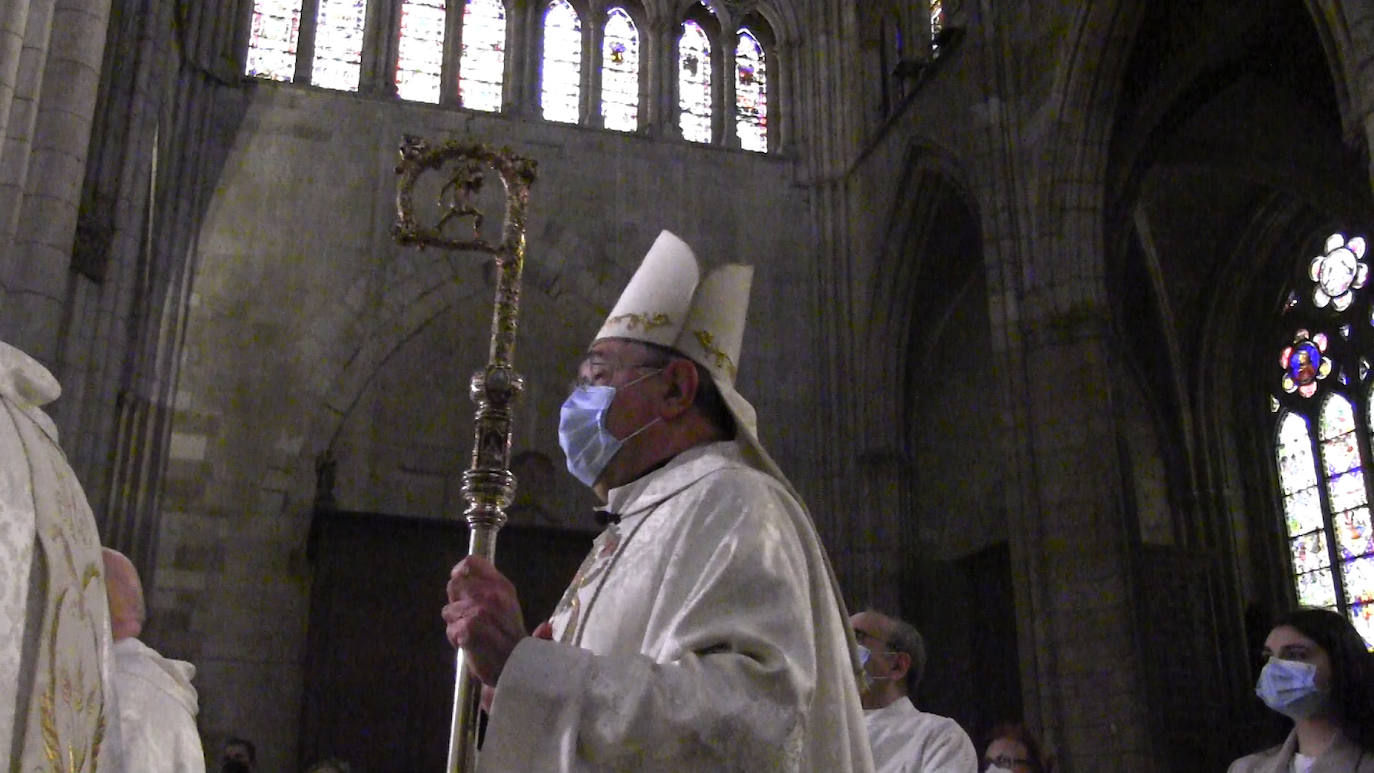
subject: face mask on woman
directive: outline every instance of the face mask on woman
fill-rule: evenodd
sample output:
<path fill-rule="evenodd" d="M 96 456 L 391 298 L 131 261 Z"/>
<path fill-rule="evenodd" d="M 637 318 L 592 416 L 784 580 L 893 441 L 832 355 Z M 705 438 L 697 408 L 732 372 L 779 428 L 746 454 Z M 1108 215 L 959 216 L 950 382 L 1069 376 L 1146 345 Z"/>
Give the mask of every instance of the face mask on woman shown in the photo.
<path fill-rule="evenodd" d="M 1327 707 L 1329 693 L 1315 684 L 1316 666 L 1308 663 L 1271 657 L 1262 670 L 1256 685 L 1256 693 L 1268 707 L 1295 720 L 1307 719 L 1320 713 Z"/>

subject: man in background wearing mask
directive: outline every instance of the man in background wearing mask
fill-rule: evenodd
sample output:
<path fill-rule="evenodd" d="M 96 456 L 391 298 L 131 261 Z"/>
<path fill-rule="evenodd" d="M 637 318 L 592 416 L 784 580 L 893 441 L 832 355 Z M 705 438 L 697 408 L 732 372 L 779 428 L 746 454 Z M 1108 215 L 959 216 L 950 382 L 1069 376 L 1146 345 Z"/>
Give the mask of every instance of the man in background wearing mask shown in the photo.
<path fill-rule="evenodd" d="M 843 602 L 809 516 L 791 486 L 759 444 L 753 408 L 734 388 L 752 271 L 743 265 L 723 266 L 700 280 L 696 259 L 687 245 L 666 230 L 659 236 L 588 350 L 560 417 L 560 439 L 571 473 L 606 501 L 608 522 L 549 621 L 527 637 L 514 587 L 487 562 L 470 556 L 452 570 L 444 613 L 449 641 L 464 649 L 474 674 L 494 692 L 478 768 L 483 771 L 668 770 L 869 771 L 871 765 L 855 681 L 860 665 L 845 623 Z"/>
<path fill-rule="evenodd" d="M 877 773 L 918 773 L 922 771 L 945 771 L 977 773 L 978 757 L 969 736 L 953 719 L 919 711 L 911 699 L 919 685 L 926 660 L 925 646 L 920 633 L 908 623 L 868 609 L 850 617 L 864 663 L 862 705 Z"/>

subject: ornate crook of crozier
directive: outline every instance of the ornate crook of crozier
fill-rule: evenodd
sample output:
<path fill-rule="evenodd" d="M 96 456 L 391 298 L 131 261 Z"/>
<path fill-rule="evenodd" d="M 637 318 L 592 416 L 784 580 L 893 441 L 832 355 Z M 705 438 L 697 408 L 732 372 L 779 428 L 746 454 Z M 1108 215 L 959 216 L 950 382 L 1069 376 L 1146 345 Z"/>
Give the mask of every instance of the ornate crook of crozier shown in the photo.
<path fill-rule="evenodd" d="M 511 472 L 512 406 L 524 384 L 513 365 L 529 191 L 535 179 L 535 162 L 502 149 L 498 151 L 480 143 L 450 140 L 434 148 L 424 139 L 407 135 L 401 146 L 398 166 L 397 219 L 392 232 L 398 242 L 416 246 L 485 253 L 495 258 L 497 278 L 488 364 L 472 376 L 469 393 L 477 405 L 471 465 L 463 477 L 463 495 L 468 505 L 465 516 L 470 528 L 469 554 L 494 559 L 497 532 L 506 521 L 505 509 L 514 499 L 515 479 Z M 455 692 L 447 771 L 475 771 L 480 684 L 469 674 L 462 650 L 457 653 Z M 437 197 L 437 214 L 430 223 L 416 222 L 413 194 L 418 180 L 427 173 L 445 176 Z M 489 215 L 481 209 L 483 187 L 493 175 L 501 180 L 505 193 L 501 232 L 495 241 L 484 230 Z"/>

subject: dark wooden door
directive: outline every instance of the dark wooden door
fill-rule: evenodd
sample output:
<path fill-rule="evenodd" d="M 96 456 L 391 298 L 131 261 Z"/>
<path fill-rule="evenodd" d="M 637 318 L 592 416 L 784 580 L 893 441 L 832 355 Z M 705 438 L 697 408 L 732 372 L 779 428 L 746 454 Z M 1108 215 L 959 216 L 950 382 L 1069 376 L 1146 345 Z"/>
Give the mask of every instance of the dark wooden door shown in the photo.
<path fill-rule="evenodd" d="M 318 513 L 312 529 L 310 554 L 314 563 L 300 738 L 300 766 L 329 755 L 350 761 L 354 773 L 423 773 L 444 770 L 454 677 L 454 654 L 444 637 L 441 615 L 449 569 L 467 552 L 467 527 L 459 522 L 355 513 Z M 509 525 L 499 533 L 497 564 L 518 588 L 528 628 L 547 618 L 592 543 L 590 534 Z"/>

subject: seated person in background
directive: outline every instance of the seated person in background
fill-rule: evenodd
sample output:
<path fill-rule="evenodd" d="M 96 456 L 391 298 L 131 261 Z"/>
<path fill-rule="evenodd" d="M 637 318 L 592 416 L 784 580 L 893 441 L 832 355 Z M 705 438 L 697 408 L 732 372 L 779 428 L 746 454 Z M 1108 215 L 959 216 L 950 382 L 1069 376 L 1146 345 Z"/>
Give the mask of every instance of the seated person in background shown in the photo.
<path fill-rule="evenodd" d="M 126 771 L 205 773 L 204 755 L 195 719 L 198 709 L 197 692 L 190 682 L 196 670 L 190 663 L 165 658 L 138 639 L 146 618 L 144 595 L 139 576 L 131 561 L 121 553 L 105 547 L 103 553 L 115 665 L 114 678 Z"/>
<path fill-rule="evenodd" d="M 920 683 L 926 660 L 924 641 L 919 632 L 907 622 L 870 610 L 854 614 L 850 619 L 864 662 L 864 683 L 860 695 L 876 773 L 917 773 L 921 771 L 975 772 L 978 767 L 976 752 L 967 734 L 953 719 L 919 711 L 911 699 Z"/>
<path fill-rule="evenodd" d="M 984 773 L 1053 773 L 1054 765 L 1052 759 L 1043 754 L 1040 746 L 1024 725 L 1017 723 L 1004 723 L 994 726 L 987 737 L 982 760 Z"/>
<path fill-rule="evenodd" d="M 256 751 L 255 746 L 252 742 L 240 737 L 230 737 L 225 742 L 222 748 L 222 762 L 221 773 L 252 773 L 256 768 Z"/>
<path fill-rule="evenodd" d="M 341 759 L 333 757 L 329 757 L 315 762 L 306 769 L 305 773 L 351 773 L 351 767 L 349 763 Z"/>
<path fill-rule="evenodd" d="M 1323 773 L 1330 771 L 1374 772 L 1374 655 L 1368 651 L 1368 645 L 1345 616 L 1325 609 L 1301 609 L 1281 617 L 1268 635 L 1262 653 L 1267 659 L 1255 688 L 1259 697 L 1271 709 L 1294 720 L 1294 727 L 1282 745 L 1238 759 L 1229 768 L 1230 773 L 1268 772 Z"/>

